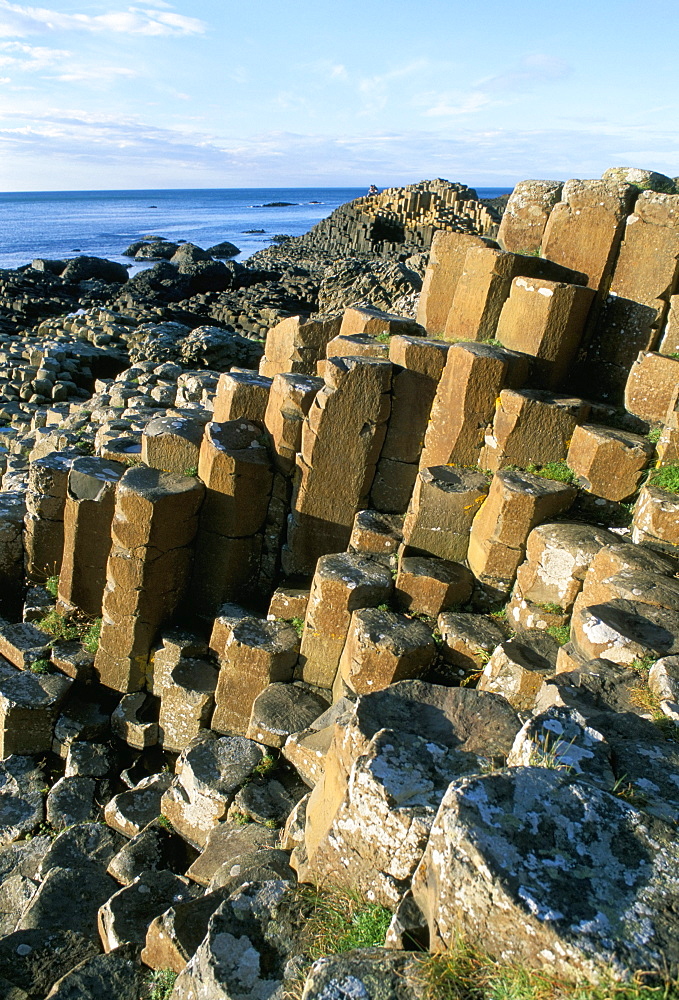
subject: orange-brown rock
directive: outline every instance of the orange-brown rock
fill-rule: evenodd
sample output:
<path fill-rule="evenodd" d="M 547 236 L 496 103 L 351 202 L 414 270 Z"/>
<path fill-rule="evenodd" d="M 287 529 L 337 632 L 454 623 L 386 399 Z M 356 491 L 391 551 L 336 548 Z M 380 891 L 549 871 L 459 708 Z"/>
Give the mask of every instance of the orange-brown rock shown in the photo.
<path fill-rule="evenodd" d="M 605 530 L 585 523 L 562 521 L 538 525 L 529 534 L 526 547 L 526 558 L 517 571 L 517 583 L 524 598 L 536 605 L 555 606 L 569 612 L 582 588 L 589 569 L 602 547 L 616 542 L 616 536 Z"/>
<path fill-rule="evenodd" d="M 283 551 L 283 567 L 286 574 L 312 572 L 319 556 L 331 551 L 341 551 L 347 547 L 356 511 L 365 504 L 373 481 L 375 468 L 384 439 L 390 409 L 391 363 L 372 358 L 331 358 L 327 363 L 326 384 L 315 397 L 304 423 L 286 547 Z"/>
<path fill-rule="evenodd" d="M 274 376 L 268 396 L 268 401 L 264 417 L 264 424 L 271 437 L 277 470 L 288 477 L 294 471 L 296 454 L 300 450 L 303 423 L 317 393 L 324 386 L 323 379 L 299 374 L 282 373 Z"/>
<path fill-rule="evenodd" d="M 679 394 L 679 360 L 664 355 L 651 352 L 641 352 L 630 371 L 625 388 L 625 408 L 643 420 L 650 422 L 664 422 L 669 409 L 675 405 Z"/>
<path fill-rule="evenodd" d="M 285 623 L 246 617 L 236 622 L 230 631 L 220 658 L 220 666 L 215 697 L 215 709 L 210 727 L 220 733 L 243 735 L 247 732 L 253 705 L 256 698 L 270 683 L 291 680 L 299 649 L 299 639 L 295 628 Z"/>
<path fill-rule="evenodd" d="M 327 342 L 338 334 L 342 320 L 341 315 L 320 320 L 307 320 L 300 316 L 292 316 L 283 320 L 268 331 L 266 340 L 265 353 L 260 363 L 259 374 L 271 378 L 280 373 L 291 372 L 309 375 L 316 375 L 316 363 L 325 356 Z"/>
<path fill-rule="evenodd" d="M 64 552 L 59 579 L 58 592 L 59 600 L 67 606 L 76 607 L 88 615 L 96 617 L 101 615 L 103 594 L 106 581 L 106 566 L 111 544 L 111 523 L 114 511 L 116 485 L 126 470 L 123 465 L 94 457 L 81 457 L 73 462 L 69 475 L 64 515 Z"/>
<path fill-rule="evenodd" d="M 137 691 L 145 687 L 150 651 L 159 629 L 176 610 L 188 580 L 192 544 L 198 525 L 198 511 L 204 495 L 204 486 L 194 478 L 140 466 L 128 470 L 119 483 L 111 531 L 112 545 L 106 568 L 106 588 L 103 601 L 103 620 L 99 647 L 95 659 L 94 669 L 101 684 L 121 692 Z"/>
<path fill-rule="evenodd" d="M 431 557 L 407 556 L 400 559 L 396 580 L 394 598 L 398 606 L 413 614 L 425 614 L 435 618 L 442 610 L 466 603 L 471 596 L 473 589 L 473 577 L 465 565 Z"/>
<path fill-rule="evenodd" d="M 26 508 L 24 541 L 26 574 L 29 580 L 42 582 L 51 576 L 59 574 L 62 560 L 64 539 L 64 516 L 69 472 L 74 456 L 53 453 L 30 464 L 26 496 Z"/>
<path fill-rule="evenodd" d="M 360 695 L 380 690 L 395 682 L 421 676 L 431 664 L 436 652 L 431 630 L 424 623 L 387 610 L 369 608 L 353 612 L 345 646 L 339 664 L 340 673 L 351 690 Z"/>
<path fill-rule="evenodd" d="M 635 543 L 675 556 L 679 551 L 679 494 L 669 492 L 652 485 L 645 485 L 639 495 L 633 513 L 632 538 Z"/>
<path fill-rule="evenodd" d="M 367 509 L 356 514 L 348 548 L 349 552 L 360 552 L 389 555 L 396 553 L 403 539 L 403 517 L 399 515 L 387 514 Z"/>
<path fill-rule="evenodd" d="M 570 441 L 577 424 L 588 417 L 590 406 L 581 399 L 554 394 L 541 390 L 525 390 L 519 391 L 506 389 L 501 391 L 491 430 L 485 437 L 485 445 L 479 457 L 479 465 L 494 472 L 506 466 L 525 468 L 532 463 L 541 466 L 547 463 L 563 461 L 566 457 Z"/>
<path fill-rule="evenodd" d="M 141 458 L 143 463 L 151 467 L 179 474 L 192 474 L 192 470 L 197 470 L 200 449 L 204 427 L 204 421 L 188 417 L 176 416 L 156 417 L 146 425 L 142 434 L 141 445 Z"/>
<path fill-rule="evenodd" d="M 670 297 L 666 324 L 659 349 L 662 354 L 671 354 L 679 352 L 679 293 Z"/>
<path fill-rule="evenodd" d="M 560 201 L 553 208 L 546 227 L 542 243 L 542 252 L 545 257 L 587 274 L 589 287 L 607 292 L 613 267 L 623 236 L 626 218 L 631 210 L 637 190 L 631 185 L 612 181 L 571 179 L 564 184 Z"/>
<path fill-rule="evenodd" d="M 320 557 L 314 576 L 302 636 L 299 664 L 296 674 L 298 678 L 316 686 L 331 690 L 349 627 L 352 612 L 361 608 L 377 606 L 388 601 L 393 589 L 393 581 L 389 569 L 378 559 L 362 553 L 341 553 Z"/>
<path fill-rule="evenodd" d="M 594 296 L 594 290 L 577 285 L 526 277 L 517 277 L 512 281 L 509 295 L 502 308 L 495 337 L 506 347 L 537 358 L 536 370 L 541 378 L 541 384 L 547 388 L 555 388 L 563 381 L 577 353 Z"/>
<path fill-rule="evenodd" d="M 470 536 L 468 555 L 468 564 L 474 575 L 490 597 L 499 598 L 510 591 L 517 569 L 523 559 L 528 536 L 533 528 L 568 509 L 577 495 L 575 487 L 520 471 L 501 471 L 494 475 L 487 499 L 475 517 Z"/>
<path fill-rule="evenodd" d="M 263 431 L 259 426 L 245 421 L 231 421 L 224 424 L 209 423 L 206 427 L 199 459 L 199 476 L 206 487 L 205 500 L 201 512 L 194 564 L 192 601 L 203 614 L 213 614 L 224 601 L 231 600 L 256 589 L 262 548 L 262 536 L 274 480 Z"/>
<path fill-rule="evenodd" d="M 412 499 L 404 520 L 403 535 L 408 554 L 415 553 L 432 555 L 454 562 L 460 562 L 466 559 L 472 522 L 488 493 L 488 483 L 483 473 L 474 470 L 444 466 L 437 466 L 419 470 Z"/>
<path fill-rule="evenodd" d="M 592 424 L 586 424 L 575 427 L 568 452 L 567 463 L 578 478 L 581 486 L 597 496 L 613 501 L 621 501 L 632 495 L 639 485 L 643 472 L 653 456 L 654 448 L 647 438 L 625 431 Z"/>
<path fill-rule="evenodd" d="M 404 513 L 412 492 L 431 408 L 445 363 L 449 345 L 442 342 L 407 336 L 394 336 L 390 343 L 389 358 L 395 366 L 392 384 L 392 403 L 390 419 L 371 493 L 371 501 L 375 509 L 390 513 Z"/>
<path fill-rule="evenodd" d="M 671 195 L 648 190 L 640 193 L 636 201 L 633 212 L 627 219 L 622 243 L 613 274 L 610 289 L 611 293 L 643 304 L 657 310 L 657 325 L 662 324 L 668 309 L 670 296 L 675 292 L 679 278 L 679 195 Z"/>
<path fill-rule="evenodd" d="M 438 385 L 420 459 L 420 468 L 447 464 L 473 466 L 477 463 L 484 441 L 486 426 L 492 419 L 497 398 L 504 387 L 521 388 L 528 375 L 530 359 L 495 346 L 473 343 L 461 343 L 450 346 L 444 370 Z"/>
<path fill-rule="evenodd" d="M 463 269 L 467 250 L 471 247 L 483 247 L 489 245 L 488 241 L 476 236 L 437 230 L 433 238 L 428 263 L 418 304 L 417 320 L 426 330 L 428 335 L 434 337 L 443 336 L 456 287 Z"/>
<path fill-rule="evenodd" d="M 344 310 L 340 331 L 341 337 L 359 334 L 366 334 L 374 337 L 382 335 L 394 336 L 398 334 L 413 336 L 424 336 L 426 331 L 420 324 L 406 317 L 390 313 L 369 306 L 353 306 Z M 328 351 L 327 357 L 331 356 Z"/>
<path fill-rule="evenodd" d="M 263 424 L 271 383 L 271 378 L 259 375 L 255 372 L 234 371 L 220 374 L 214 404 L 213 422 L 224 423 L 234 420 L 245 420 Z"/>
<path fill-rule="evenodd" d="M 387 341 L 379 339 L 371 334 L 349 334 L 341 333 L 329 342 L 326 349 L 326 359 L 340 357 L 370 357 L 387 360 L 389 356 L 389 345 Z M 319 374 L 324 373 L 325 367 L 319 370 Z"/>
<path fill-rule="evenodd" d="M 457 285 L 446 324 L 445 337 L 452 340 L 473 341 L 483 341 L 494 337 L 502 308 L 510 292 L 512 281 L 517 277 L 522 276 L 578 284 L 585 283 L 584 275 L 546 259 L 530 255 L 516 254 L 484 247 L 470 249 L 465 258 L 464 268 Z"/>

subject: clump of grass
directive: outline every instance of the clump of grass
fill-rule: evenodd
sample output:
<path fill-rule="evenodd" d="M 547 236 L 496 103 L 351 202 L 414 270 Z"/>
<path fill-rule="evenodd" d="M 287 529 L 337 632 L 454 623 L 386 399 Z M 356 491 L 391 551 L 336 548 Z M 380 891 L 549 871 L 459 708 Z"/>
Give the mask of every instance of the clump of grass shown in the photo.
<path fill-rule="evenodd" d="M 102 624 L 102 618 L 97 618 L 91 623 L 82 637 L 82 643 L 86 650 L 95 655 L 99 647 Z"/>
<path fill-rule="evenodd" d="M 38 659 L 29 664 L 28 668 L 30 672 L 40 675 L 44 675 L 51 672 L 50 665 L 50 661 L 46 659 Z"/>
<path fill-rule="evenodd" d="M 391 335 L 385 331 L 375 336 L 375 340 L 382 343 L 390 343 Z"/>
<path fill-rule="evenodd" d="M 301 638 L 303 632 L 304 626 L 304 618 L 296 616 L 289 620 L 289 624 L 293 626 L 297 632 L 298 636 Z"/>
<path fill-rule="evenodd" d="M 675 979 L 652 985 L 658 978 L 645 982 L 641 972 L 630 984 L 603 980 L 600 984 L 568 982 L 555 975 L 528 969 L 517 964 L 511 965 L 497 961 L 460 937 L 445 953 L 423 955 L 414 959 L 415 968 L 414 975 L 421 985 L 424 1000 L 675 1000 L 679 995 L 679 985 Z"/>
<path fill-rule="evenodd" d="M 650 475 L 647 484 L 671 493 L 679 493 L 679 465 L 667 465 L 654 470 Z"/>
<path fill-rule="evenodd" d="M 548 613 L 563 615 L 565 611 L 563 607 L 555 603 L 549 602 L 544 603 L 537 603 L 535 606 Z"/>
<path fill-rule="evenodd" d="M 577 485 L 577 480 L 575 475 L 565 461 L 559 461 L 557 462 L 548 462 L 541 466 L 531 462 L 527 466 L 526 471 L 534 475 L 544 478 L 572 485 Z"/>
<path fill-rule="evenodd" d="M 662 427 L 655 427 L 648 431 L 646 436 L 648 441 L 653 444 L 657 444 L 661 436 L 662 432 Z"/>
<path fill-rule="evenodd" d="M 268 775 L 277 768 L 279 763 L 278 759 L 269 753 L 265 753 L 260 761 L 254 769 L 254 773 L 263 776 Z"/>
<path fill-rule="evenodd" d="M 535 746 L 531 752 L 530 757 L 530 765 L 569 772 L 573 770 L 572 766 L 564 761 L 564 752 L 572 745 L 573 740 L 566 742 L 557 738 L 552 742 L 548 733 L 541 742 L 539 746 Z"/>
<path fill-rule="evenodd" d="M 54 609 L 51 609 L 44 617 L 36 622 L 36 626 L 43 631 L 51 635 L 56 639 L 64 641 L 71 641 L 80 638 L 80 630 L 77 625 L 71 623 Z"/>
<path fill-rule="evenodd" d="M 184 471 L 184 475 L 195 478 L 198 474 L 198 466 L 187 467 Z"/>
<path fill-rule="evenodd" d="M 651 668 L 655 663 L 657 658 L 651 655 L 648 655 L 644 657 L 635 659 L 631 665 L 631 669 L 632 669 L 643 677 L 647 679 Z"/>
<path fill-rule="evenodd" d="M 149 970 L 145 979 L 142 1000 L 168 1000 L 173 990 L 177 977 L 177 973 L 168 968 L 157 970 Z"/>
<path fill-rule="evenodd" d="M 45 588 L 52 597 L 56 599 L 58 595 L 58 591 L 59 575 L 53 575 L 46 580 L 45 584 Z"/>
<path fill-rule="evenodd" d="M 330 884 L 316 887 L 300 886 L 300 893 L 303 901 L 310 905 L 311 912 L 304 925 L 302 936 L 304 951 L 312 962 L 325 955 L 338 954 L 357 948 L 364 948 L 383 945 L 392 915 L 389 910 L 379 904 L 367 901 L 359 892 Z"/>
<path fill-rule="evenodd" d="M 569 642 L 570 638 L 570 625 L 564 625 L 560 626 L 549 626 L 545 631 L 554 638 L 562 646 Z"/>
<path fill-rule="evenodd" d="M 239 810 L 234 810 L 229 815 L 228 820 L 237 825 L 244 826 L 252 822 L 251 817 L 247 814 Z"/>

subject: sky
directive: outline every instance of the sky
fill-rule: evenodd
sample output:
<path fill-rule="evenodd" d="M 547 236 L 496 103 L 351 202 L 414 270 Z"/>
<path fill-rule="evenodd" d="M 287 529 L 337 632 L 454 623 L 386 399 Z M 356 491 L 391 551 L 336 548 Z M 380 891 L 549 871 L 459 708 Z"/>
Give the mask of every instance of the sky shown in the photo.
<path fill-rule="evenodd" d="M 523 178 L 597 177 L 609 166 L 639 166 L 679 176 L 679 61 L 676 54 L 677 0 L 616 0 L 570 0 L 565 6 L 544 0 L 489 0 L 476 4 L 454 0 L 297 0 L 289 4 L 265 0 L 142 0 L 133 7 L 110 0 L 51 0 L 49 8 L 0 0 L 0 191 L 395 185 L 438 176 L 476 186 L 510 187 Z"/>

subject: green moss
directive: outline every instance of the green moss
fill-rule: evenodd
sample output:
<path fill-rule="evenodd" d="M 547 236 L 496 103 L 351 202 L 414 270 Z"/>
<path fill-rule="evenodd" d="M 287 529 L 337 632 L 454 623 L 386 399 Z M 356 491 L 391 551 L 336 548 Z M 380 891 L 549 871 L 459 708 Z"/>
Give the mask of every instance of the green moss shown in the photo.
<path fill-rule="evenodd" d="M 192 466 L 184 469 L 184 475 L 195 478 L 198 474 L 198 466 Z"/>
<path fill-rule="evenodd" d="M 646 436 L 649 442 L 653 444 L 657 444 L 659 440 L 662 433 L 662 427 L 655 427 L 648 431 Z"/>
<path fill-rule="evenodd" d="M 647 484 L 663 490 L 674 493 L 679 493 L 679 465 L 667 465 L 654 470 L 649 477 Z"/>
<path fill-rule="evenodd" d="M 50 673 L 51 671 L 50 661 L 46 659 L 41 659 L 34 661 L 28 665 L 28 669 L 33 673 L 43 675 Z"/>
<path fill-rule="evenodd" d="M 80 630 L 77 625 L 71 623 L 54 609 L 52 609 L 41 619 L 35 623 L 37 628 L 53 636 L 55 639 L 63 641 L 72 641 L 80 638 Z"/>

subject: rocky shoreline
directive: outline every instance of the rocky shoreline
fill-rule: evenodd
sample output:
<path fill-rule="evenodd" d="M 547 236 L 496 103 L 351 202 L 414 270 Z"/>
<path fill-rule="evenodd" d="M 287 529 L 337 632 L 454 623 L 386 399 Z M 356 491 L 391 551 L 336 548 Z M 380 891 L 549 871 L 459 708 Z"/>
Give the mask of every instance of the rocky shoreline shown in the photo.
<path fill-rule="evenodd" d="M 303 237 L 282 239 L 241 264 L 230 259 L 238 248 L 141 240 L 127 255 L 157 263 L 129 279 L 125 266 L 94 258 L 42 262 L 0 275 L 0 994 L 10 1000 L 298 1000 L 439 1000 L 447 994 L 421 971 L 468 941 L 508 968 L 517 965 L 574 985 L 645 982 L 673 990 L 679 971 L 679 187 L 652 171 L 612 170 L 596 181 L 522 181 L 504 205 L 480 203 L 471 189 L 437 179 L 359 199 L 337 210 Z M 326 958 L 310 929 L 332 910 L 336 942 L 367 914 L 376 930 Z"/>

